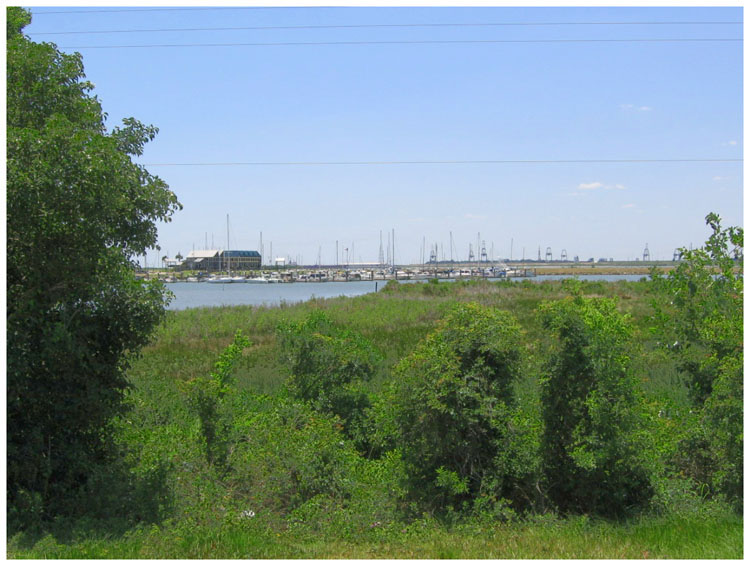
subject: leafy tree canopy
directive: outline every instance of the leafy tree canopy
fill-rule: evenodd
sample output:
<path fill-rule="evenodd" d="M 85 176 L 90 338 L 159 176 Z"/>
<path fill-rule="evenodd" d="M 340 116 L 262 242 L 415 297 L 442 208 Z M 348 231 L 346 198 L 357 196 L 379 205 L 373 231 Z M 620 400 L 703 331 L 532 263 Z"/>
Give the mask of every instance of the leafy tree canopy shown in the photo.
<path fill-rule="evenodd" d="M 132 161 L 158 131 L 131 118 L 108 132 L 99 100 L 91 94 L 94 85 L 85 80 L 81 55 L 60 53 L 53 44 L 31 42 L 22 32 L 31 19 L 28 11 L 10 6 L 7 10 L 7 205 L 8 485 L 10 520 L 22 520 L 24 514 L 54 514 L 63 498 L 83 486 L 93 465 L 103 459 L 108 419 L 120 410 L 128 356 L 145 344 L 154 326 L 161 320 L 167 299 L 158 283 L 145 284 L 135 280 L 133 258 L 156 246 L 157 221 L 167 221 L 181 206 L 165 182 Z"/>

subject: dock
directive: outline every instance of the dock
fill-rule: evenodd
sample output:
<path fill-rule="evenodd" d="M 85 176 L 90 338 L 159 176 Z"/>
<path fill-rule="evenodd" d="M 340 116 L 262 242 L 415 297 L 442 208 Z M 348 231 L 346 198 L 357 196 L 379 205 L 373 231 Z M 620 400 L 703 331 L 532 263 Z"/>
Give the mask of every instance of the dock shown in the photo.
<path fill-rule="evenodd" d="M 509 268 L 506 264 L 492 264 L 493 265 L 439 266 L 418 266 L 336 267 L 332 266 L 318 267 L 291 267 L 280 270 L 264 269 L 247 272 L 233 273 L 231 278 L 226 274 L 195 274 L 158 272 L 149 274 L 149 278 L 157 278 L 167 282 L 209 282 L 258 284 L 269 283 L 349 282 L 353 281 L 430 280 L 504 279 L 536 276 L 536 269 L 524 267 Z"/>

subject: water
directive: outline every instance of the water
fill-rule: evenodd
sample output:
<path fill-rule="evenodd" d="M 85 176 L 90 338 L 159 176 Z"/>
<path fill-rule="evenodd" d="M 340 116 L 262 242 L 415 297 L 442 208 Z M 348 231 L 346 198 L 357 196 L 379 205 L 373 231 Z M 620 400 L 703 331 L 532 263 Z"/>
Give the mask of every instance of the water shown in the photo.
<path fill-rule="evenodd" d="M 330 298 L 342 296 L 351 297 L 373 292 L 384 289 L 387 281 L 354 281 L 348 282 L 298 283 L 260 284 L 235 283 L 231 284 L 193 283 L 169 283 L 165 286 L 176 295 L 169 307 L 170 311 L 198 307 L 246 305 L 262 306 L 277 306 L 282 303 L 292 303 L 303 302 L 313 298 Z M 593 274 L 578 276 L 580 280 L 595 281 L 638 281 L 645 275 L 599 275 Z M 537 282 L 570 278 L 564 275 L 540 275 L 533 278 L 515 280 Z M 416 283 L 421 281 L 406 280 L 399 283 Z"/>
<path fill-rule="evenodd" d="M 169 283 L 165 286 L 176 295 L 169 307 L 170 311 L 196 307 L 248 305 L 261 306 L 277 306 L 283 302 L 288 303 L 303 302 L 313 298 L 329 298 L 341 296 L 355 296 L 373 292 L 377 289 L 381 290 L 385 285 L 386 281 L 354 281 L 348 282 L 249 284 L 245 283 L 219 284 L 202 282 L 194 283 Z"/>

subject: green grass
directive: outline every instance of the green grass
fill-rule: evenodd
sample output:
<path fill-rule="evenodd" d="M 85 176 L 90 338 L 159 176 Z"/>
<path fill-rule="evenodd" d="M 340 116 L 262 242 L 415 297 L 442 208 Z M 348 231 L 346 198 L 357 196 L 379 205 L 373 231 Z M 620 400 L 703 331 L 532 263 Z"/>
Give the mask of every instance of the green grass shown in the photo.
<path fill-rule="evenodd" d="M 571 559 L 741 559 L 743 555 L 743 529 L 741 517 L 729 514 L 718 514 L 711 516 L 644 517 L 625 523 L 613 523 L 581 517 L 566 519 L 543 517 L 515 523 L 485 524 L 448 528 L 432 521 L 418 522 L 408 526 L 398 524 L 385 527 L 374 527 L 368 532 L 355 536 L 341 537 L 288 530 L 275 531 L 262 524 L 230 525 L 211 528 L 200 527 L 175 529 L 157 527 L 132 531 L 118 538 L 91 538 L 60 544 L 51 533 L 32 544 L 13 538 L 8 544 L 8 558 L 101 559 L 121 558 L 126 559 L 235 559 L 246 558 L 287 559 L 299 558 L 312 559 Z"/>

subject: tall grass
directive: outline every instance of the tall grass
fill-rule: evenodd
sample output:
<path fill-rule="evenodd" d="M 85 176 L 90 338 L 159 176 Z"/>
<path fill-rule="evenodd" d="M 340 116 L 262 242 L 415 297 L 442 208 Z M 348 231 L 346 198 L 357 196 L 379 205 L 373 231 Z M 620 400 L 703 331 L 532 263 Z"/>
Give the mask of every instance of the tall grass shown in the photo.
<path fill-rule="evenodd" d="M 720 513 L 713 515 L 646 517 L 623 524 L 580 517 L 566 519 L 543 517 L 517 523 L 464 525 L 452 529 L 428 519 L 408 525 L 394 525 L 387 528 L 375 527 L 356 537 L 341 537 L 267 528 L 264 524 L 227 525 L 222 528 L 181 528 L 159 527 L 136 529 L 117 539 L 91 538 L 68 544 L 60 544 L 52 534 L 25 548 L 17 539 L 10 541 L 8 558 L 103 559 L 113 558 L 142 559 L 294 559 L 583 559 L 741 559 L 743 555 L 743 531 L 741 517 Z"/>

